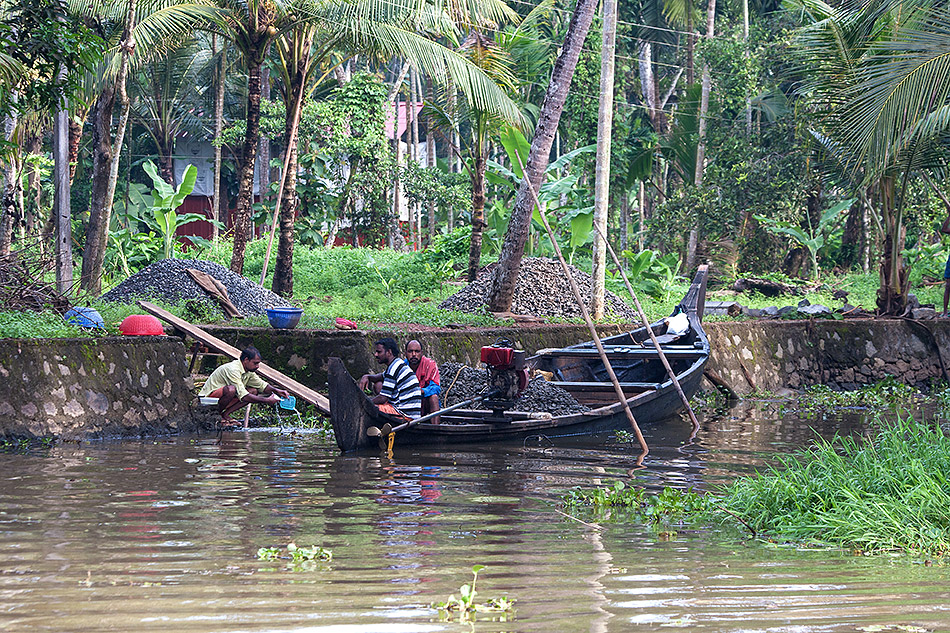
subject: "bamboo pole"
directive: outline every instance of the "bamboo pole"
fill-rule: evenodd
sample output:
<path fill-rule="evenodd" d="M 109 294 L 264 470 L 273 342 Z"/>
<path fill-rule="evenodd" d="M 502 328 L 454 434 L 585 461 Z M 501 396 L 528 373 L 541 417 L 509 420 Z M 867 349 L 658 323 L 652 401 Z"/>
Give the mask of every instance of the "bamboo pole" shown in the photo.
<path fill-rule="evenodd" d="M 622 267 L 618 257 L 606 237 L 595 222 L 594 226 L 600 239 L 604 242 L 614 262 L 617 266 L 627 289 L 631 296 L 640 317 L 654 346 L 658 353 L 659 357 L 667 372 L 688 413 L 695 430 L 699 428 L 699 423 L 687 397 L 686 397 L 672 368 L 654 333 L 628 278 Z"/>
<path fill-rule="evenodd" d="M 636 435 L 643 452 L 638 463 L 649 453 L 649 448 L 629 405 L 607 355 L 580 291 L 570 271 L 546 217 L 546 213 L 532 184 L 527 178 L 525 168 L 520 156 L 516 155 L 517 159 L 526 179 L 527 187 L 538 210 L 543 224 L 574 295 L 576 301 L 590 332 L 595 346 L 613 385 L 615 392 Z"/>

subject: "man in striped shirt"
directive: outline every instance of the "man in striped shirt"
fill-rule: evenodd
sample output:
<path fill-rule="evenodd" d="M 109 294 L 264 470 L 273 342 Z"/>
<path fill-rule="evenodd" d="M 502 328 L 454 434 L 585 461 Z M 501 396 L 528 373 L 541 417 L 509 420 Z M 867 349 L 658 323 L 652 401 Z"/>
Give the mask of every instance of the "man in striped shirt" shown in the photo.
<path fill-rule="evenodd" d="M 375 395 L 372 400 L 383 412 L 400 414 L 409 419 L 415 419 L 421 417 L 422 395 L 416 375 L 405 360 L 399 357 L 399 348 L 395 340 L 387 337 L 376 341 L 374 348 L 374 357 L 379 364 L 383 365 L 387 368 L 381 374 L 364 374 L 358 382 L 359 387 L 365 390 L 371 385 Z"/>

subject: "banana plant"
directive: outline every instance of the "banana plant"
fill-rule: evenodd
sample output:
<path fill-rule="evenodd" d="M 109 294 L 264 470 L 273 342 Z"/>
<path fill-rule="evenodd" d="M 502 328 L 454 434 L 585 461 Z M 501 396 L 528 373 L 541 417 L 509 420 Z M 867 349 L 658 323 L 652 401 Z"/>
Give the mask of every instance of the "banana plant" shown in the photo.
<path fill-rule="evenodd" d="M 177 188 L 166 182 L 159 174 L 156 165 L 150 160 L 143 163 L 143 168 L 153 181 L 154 188 L 152 192 L 152 205 L 151 209 L 155 224 L 163 239 L 163 252 L 165 258 L 174 258 L 174 239 L 178 228 L 196 221 L 209 220 L 203 214 L 191 213 L 180 215 L 175 211 L 193 191 L 197 176 L 197 168 L 193 165 L 189 165 L 185 171 L 181 182 Z"/>

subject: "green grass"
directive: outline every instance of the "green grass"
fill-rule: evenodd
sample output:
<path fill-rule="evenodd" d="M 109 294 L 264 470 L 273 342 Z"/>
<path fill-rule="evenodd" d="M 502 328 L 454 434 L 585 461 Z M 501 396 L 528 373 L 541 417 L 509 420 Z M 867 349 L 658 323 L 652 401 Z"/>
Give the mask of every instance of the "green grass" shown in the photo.
<path fill-rule="evenodd" d="M 936 423 L 921 423 L 909 418 L 880 423 L 879 430 L 866 440 L 840 437 L 829 441 L 818 439 L 814 447 L 780 459 L 779 464 L 756 476 L 743 477 L 721 491 L 720 505 L 759 534 L 772 540 L 848 548 L 863 552 L 903 551 L 926 556 L 945 556 L 950 550 L 950 439 Z"/>
<path fill-rule="evenodd" d="M 443 299 L 460 289 L 466 262 L 452 259 L 449 253 L 433 249 L 412 253 L 344 247 L 330 249 L 297 246 L 294 253 L 294 303 L 305 309 L 300 328 L 332 329 L 336 317 L 348 318 L 365 327 L 418 323 L 433 326 L 456 324 L 468 326 L 511 326 L 511 320 L 498 320 L 487 312 L 473 314 L 440 310 L 437 306 Z M 803 298 L 835 308 L 842 304 L 831 296 L 836 289 L 849 292 L 848 303 L 874 311 L 878 280 L 876 274 L 848 274 L 839 277 L 825 276 L 819 285 L 772 276 L 778 281 L 800 285 L 805 294 L 770 298 L 757 293 L 720 294 L 710 287 L 709 299 L 734 300 L 750 307 L 795 305 Z M 0 338 L 58 338 L 87 335 L 83 331 L 67 326 L 53 311 L 38 313 L 0 312 Z M 682 277 L 668 287 L 665 297 L 638 296 L 650 321 L 669 315 L 689 287 L 689 279 Z M 142 312 L 137 306 L 102 305 L 94 301 L 89 304 L 103 313 L 108 333 L 115 334 L 122 319 L 129 314 Z M 248 244 L 244 275 L 255 282 L 260 278 L 266 241 L 260 238 Z M 228 241 L 220 240 L 206 249 L 189 253 L 188 257 L 206 259 L 229 266 L 232 248 Z M 933 303 L 942 308 L 942 284 L 928 286 L 916 285 L 912 288 L 922 303 Z M 193 322 L 214 322 L 212 318 L 197 317 L 176 306 L 162 305 L 173 313 Z M 249 326 L 268 326 L 265 317 L 253 317 L 242 323 Z M 614 292 L 632 307 L 633 303 L 626 291 L 613 285 Z M 582 323 L 580 318 L 547 318 L 549 322 Z M 270 288 L 274 265 L 273 254 L 264 286 Z M 577 260 L 574 265 L 583 270 L 589 269 L 589 262 Z M 706 316 L 709 321 L 735 320 L 724 316 Z M 605 322 L 619 321 L 609 315 Z"/>

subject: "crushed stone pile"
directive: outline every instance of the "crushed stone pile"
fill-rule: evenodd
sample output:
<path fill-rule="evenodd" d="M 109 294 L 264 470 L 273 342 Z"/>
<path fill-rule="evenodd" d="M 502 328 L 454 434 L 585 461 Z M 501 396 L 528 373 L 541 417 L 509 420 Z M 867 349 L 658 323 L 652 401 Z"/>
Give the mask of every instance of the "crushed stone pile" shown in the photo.
<path fill-rule="evenodd" d="M 140 299 L 151 301 L 157 300 L 176 305 L 195 302 L 207 308 L 210 314 L 224 314 L 218 303 L 189 276 L 185 269 L 190 268 L 204 272 L 218 279 L 227 290 L 231 301 L 245 316 L 264 316 L 266 307 L 291 306 L 287 300 L 223 266 L 214 262 L 203 260 L 165 259 L 152 264 L 133 275 L 100 297 L 102 301 L 131 304 Z"/>
<path fill-rule="evenodd" d="M 522 262 L 510 312 L 517 314 L 534 316 L 581 317 L 581 312 L 559 262 L 550 259 L 527 257 Z M 479 274 L 475 280 L 439 304 L 442 309 L 473 313 L 484 311 L 491 285 L 491 269 Z M 608 291 L 605 295 L 605 308 L 607 313 L 630 321 L 636 320 L 637 316 L 635 310 L 625 304 L 619 297 Z M 587 303 L 588 311 L 591 307 L 592 276 L 569 265 L 572 275 Z"/>
<path fill-rule="evenodd" d="M 588 411 L 589 407 L 579 403 L 565 390 L 549 383 L 539 376 L 530 380 L 525 390 L 515 402 L 512 410 L 526 412 L 548 412 L 555 416 Z M 481 394 L 485 390 L 487 383 L 486 370 L 474 368 L 457 363 L 448 362 L 439 365 L 443 397 L 442 407 L 446 407 Z M 482 403 L 476 403 L 467 408 L 477 409 L 486 409 Z"/>

